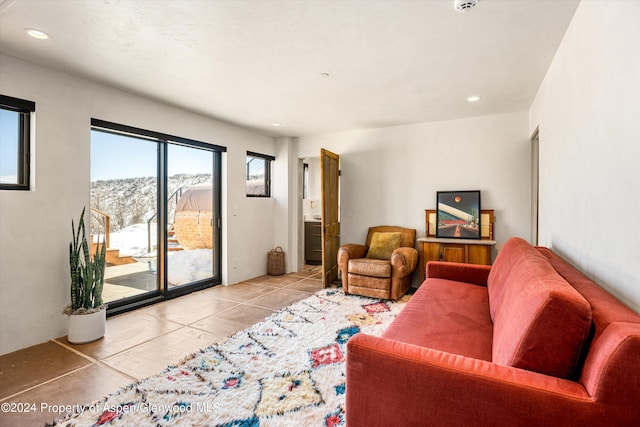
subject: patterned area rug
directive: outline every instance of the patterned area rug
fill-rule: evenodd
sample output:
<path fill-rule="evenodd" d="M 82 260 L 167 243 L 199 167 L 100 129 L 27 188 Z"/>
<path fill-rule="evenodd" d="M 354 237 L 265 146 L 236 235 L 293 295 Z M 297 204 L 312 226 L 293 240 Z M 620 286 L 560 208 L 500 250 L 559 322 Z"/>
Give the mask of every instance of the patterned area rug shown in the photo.
<path fill-rule="evenodd" d="M 158 375 L 133 384 L 85 408 L 56 426 L 163 426 L 176 425 L 209 426 L 344 426 L 346 342 L 358 331 L 379 336 L 401 310 L 410 297 L 405 295 L 398 303 L 344 294 L 341 289 L 325 289 L 308 298 L 283 309 L 259 323 L 193 355 L 177 366 L 171 366 Z"/>

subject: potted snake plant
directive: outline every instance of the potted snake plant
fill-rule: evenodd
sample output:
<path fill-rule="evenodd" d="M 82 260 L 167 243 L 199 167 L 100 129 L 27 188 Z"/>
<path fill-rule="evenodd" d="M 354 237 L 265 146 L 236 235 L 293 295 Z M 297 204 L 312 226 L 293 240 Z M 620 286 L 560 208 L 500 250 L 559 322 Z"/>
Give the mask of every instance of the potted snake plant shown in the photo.
<path fill-rule="evenodd" d="M 102 293 L 104 280 L 106 249 L 105 242 L 100 243 L 99 238 L 94 253 L 91 257 L 89 243 L 87 243 L 84 217 L 85 211 L 83 207 L 77 229 L 72 219 L 72 240 L 69 246 L 69 254 L 71 285 L 71 301 L 64 311 L 69 317 L 68 339 L 70 343 L 79 344 L 94 341 L 104 336 L 106 321 L 106 306 L 102 300 Z"/>

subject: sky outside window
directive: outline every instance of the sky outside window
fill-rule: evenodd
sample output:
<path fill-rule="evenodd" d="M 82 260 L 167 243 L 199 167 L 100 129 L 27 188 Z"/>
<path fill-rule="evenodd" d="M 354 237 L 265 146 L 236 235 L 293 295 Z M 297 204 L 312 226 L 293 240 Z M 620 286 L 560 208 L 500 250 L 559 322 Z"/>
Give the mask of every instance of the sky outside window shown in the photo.
<path fill-rule="evenodd" d="M 18 166 L 19 128 L 19 113 L 17 112 L 0 109 L 0 183 L 13 184 L 17 183 Z"/>
<path fill-rule="evenodd" d="M 91 181 L 101 180 L 120 179 L 157 176 L 157 167 L 156 162 L 158 146 L 156 142 L 138 138 L 91 130 Z M 202 150 L 202 156 L 194 155 L 194 149 L 171 145 L 171 167 L 170 176 L 177 174 L 211 174 L 212 160 L 207 151 Z M 151 159 L 155 161 L 146 161 Z"/>

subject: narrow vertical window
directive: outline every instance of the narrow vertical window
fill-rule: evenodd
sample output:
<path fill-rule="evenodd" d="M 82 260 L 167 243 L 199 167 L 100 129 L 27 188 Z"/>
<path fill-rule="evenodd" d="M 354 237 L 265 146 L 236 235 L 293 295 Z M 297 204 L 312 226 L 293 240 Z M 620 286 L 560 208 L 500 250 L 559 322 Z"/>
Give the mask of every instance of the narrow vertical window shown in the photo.
<path fill-rule="evenodd" d="M 251 152 L 247 152 L 246 163 L 246 193 L 247 197 L 271 197 L 271 163 L 276 157 Z"/>
<path fill-rule="evenodd" d="M 309 197 L 309 164 L 307 163 L 303 163 L 303 199 L 308 199 Z"/>
<path fill-rule="evenodd" d="M 30 190 L 30 127 L 31 116 L 35 111 L 35 103 L 31 101 L 0 95 L 0 190 Z"/>

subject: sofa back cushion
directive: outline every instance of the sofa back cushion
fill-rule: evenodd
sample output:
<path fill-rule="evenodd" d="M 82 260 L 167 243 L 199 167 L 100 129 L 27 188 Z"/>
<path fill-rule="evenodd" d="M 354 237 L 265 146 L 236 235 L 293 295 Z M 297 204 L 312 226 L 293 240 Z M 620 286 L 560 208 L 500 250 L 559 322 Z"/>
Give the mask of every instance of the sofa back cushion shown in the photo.
<path fill-rule="evenodd" d="M 493 321 L 495 322 L 497 312 L 502 303 L 502 301 L 509 277 L 514 266 L 527 254 L 527 250 L 530 246 L 525 240 L 515 237 L 506 241 L 502 248 L 499 252 L 491 268 L 487 281 L 490 303 L 490 314 Z"/>
<path fill-rule="evenodd" d="M 509 261 L 510 265 L 500 267 L 499 271 L 488 279 L 489 300 L 494 326 L 492 357 L 494 363 L 525 369 L 562 378 L 573 379 L 581 354 L 582 348 L 589 335 L 592 317 L 590 304 L 568 283 L 558 274 L 545 257 L 522 239 L 507 242 L 501 251 L 514 251 L 503 256 L 503 261 Z"/>
<path fill-rule="evenodd" d="M 593 340 L 597 339 L 610 324 L 616 322 L 640 323 L 640 315 L 636 313 L 618 299 L 573 267 L 566 261 L 546 247 L 536 247 L 537 251 L 547 258 L 556 271 L 568 282 L 589 302 L 592 312 L 593 324 L 592 328 Z"/>

